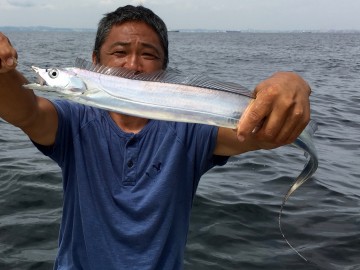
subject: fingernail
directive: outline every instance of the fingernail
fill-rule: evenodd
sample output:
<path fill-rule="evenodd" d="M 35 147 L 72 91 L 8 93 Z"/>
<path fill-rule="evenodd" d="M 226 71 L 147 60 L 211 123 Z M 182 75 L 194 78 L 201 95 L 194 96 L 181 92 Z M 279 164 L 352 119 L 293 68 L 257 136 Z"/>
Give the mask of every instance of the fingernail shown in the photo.
<path fill-rule="evenodd" d="M 6 60 L 6 64 L 9 66 L 11 66 L 15 63 L 14 62 L 13 58 L 10 58 Z"/>

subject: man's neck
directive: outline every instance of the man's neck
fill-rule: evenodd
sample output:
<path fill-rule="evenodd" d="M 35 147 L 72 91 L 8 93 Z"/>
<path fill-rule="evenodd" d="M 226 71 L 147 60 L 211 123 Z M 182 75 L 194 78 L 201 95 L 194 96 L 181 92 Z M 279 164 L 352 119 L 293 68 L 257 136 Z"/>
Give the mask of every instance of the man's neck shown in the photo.
<path fill-rule="evenodd" d="M 110 116 L 120 129 L 127 133 L 133 133 L 135 134 L 141 131 L 145 126 L 148 123 L 149 119 L 126 115 L 113 112 L 109 112 Z"/>

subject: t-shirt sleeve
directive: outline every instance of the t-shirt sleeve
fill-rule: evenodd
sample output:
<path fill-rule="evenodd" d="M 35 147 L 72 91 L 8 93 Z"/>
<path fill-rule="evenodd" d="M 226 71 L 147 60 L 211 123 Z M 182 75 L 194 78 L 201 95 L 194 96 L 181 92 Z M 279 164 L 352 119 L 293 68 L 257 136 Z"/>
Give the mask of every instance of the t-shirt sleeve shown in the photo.
<path fill-rule="evenodd" d="M 54 100 L 52 102 L 57 110 L 58 118 L 58 127 L 54 144 L 51 146 L 46 146 L 38 144 L 33 142 L 40 152 L 49 157 L 59 164 L 60 167 L 62 167 L 67 152 L 70 151 L 73 146 L 72 142 L 74 137 L 78 132 L 80 124 L 80 116 L 82 112 L 82 105 L 74 104 L 68 101 L 64 100 Z"/>
<path fill-rule="evenodd" d="M 187 148 L 188 148 L 189 158 L 193 159 L 194 165 L 196 169 L 195 171 L 199 173 L 198 178 L 206 172 L 215 166 L 221 166 L 226 164 L 229 158 L 228 156 L 222 156 L 214 155 L 213 153 L 216 146 L 218 133 L 218 127 L 206 125 L 194 124 L 188 124 L 178 123 L 177 126 L 185 126 L 178 134 L 183 137 L 184 143 Z"/>

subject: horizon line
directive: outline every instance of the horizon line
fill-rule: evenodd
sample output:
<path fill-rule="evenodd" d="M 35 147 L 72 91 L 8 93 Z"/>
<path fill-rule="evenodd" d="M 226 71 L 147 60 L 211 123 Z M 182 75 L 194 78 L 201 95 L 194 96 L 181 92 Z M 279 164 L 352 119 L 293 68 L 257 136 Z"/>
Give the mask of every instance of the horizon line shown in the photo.
<path fill-rule="evenodd" d="M 325 32 L 323 33 L 334 32 L 341 32 L 345 33 L 346 32 L 351 33 L 356 32 L 360 32 L 360 29 L 326 29 L 328 30 L 322 29 L 286 29 L 288 30 L 282 29 L 238 29 L 240 30 L 234 29 L 218 29 L 196 28 L 176 28 L 172 29 L 168 29 L 168 32 L 245 32 L 243 33 L 250 32 L 287 32 L 310 33 L 318 33 Z M 42 26 L 43 25 L 35 26 L 10 26 L 6 25 L 4 26 L 0 26 L 0 30 L 14 30 L 23 31 L 28 30 L 37 31 L 35 30 L 42 31 L 83 31 L 96 32 L 96 28 L 78 27 L 64 27 Z"/>

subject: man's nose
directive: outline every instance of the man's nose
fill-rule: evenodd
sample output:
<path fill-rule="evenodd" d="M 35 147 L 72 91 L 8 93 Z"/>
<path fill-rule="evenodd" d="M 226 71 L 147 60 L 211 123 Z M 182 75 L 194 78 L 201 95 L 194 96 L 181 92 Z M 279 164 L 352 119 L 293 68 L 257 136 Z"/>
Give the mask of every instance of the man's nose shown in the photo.
<path fill-rule="evenodd" d="M 128 56 L 125 64 L 124 67 L 129 70 L 136 71 L 134 72 L 139 73 L 143 72 L 142 68 L 141 59 L 139 56 L 135 55 L 131 55 L 129 56 Z"/>

